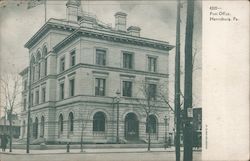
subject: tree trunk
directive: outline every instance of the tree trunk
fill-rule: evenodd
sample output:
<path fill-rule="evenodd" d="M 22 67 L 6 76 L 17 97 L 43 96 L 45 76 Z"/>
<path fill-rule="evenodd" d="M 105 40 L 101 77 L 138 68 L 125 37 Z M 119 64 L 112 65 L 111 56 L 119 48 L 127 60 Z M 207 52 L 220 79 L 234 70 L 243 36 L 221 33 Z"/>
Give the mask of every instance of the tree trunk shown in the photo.
<path fill-rule="evenodd" d="M 12 129 L 12 112 L 10 112 L 9 117 L 10 131 L 10 139 L 9 148 L 9 152 L 12 152 L 12 140 L 13 136 Z"/>
<path fill-rule="evenodd" d="M 148 149 L 146 150 L 150 151 L 151 145 L 151 136 L 150 138 L 151 132 L 151 128 L 149 124 L 149 114 L 147 114 L 146 124 L 148 132 Z"/>

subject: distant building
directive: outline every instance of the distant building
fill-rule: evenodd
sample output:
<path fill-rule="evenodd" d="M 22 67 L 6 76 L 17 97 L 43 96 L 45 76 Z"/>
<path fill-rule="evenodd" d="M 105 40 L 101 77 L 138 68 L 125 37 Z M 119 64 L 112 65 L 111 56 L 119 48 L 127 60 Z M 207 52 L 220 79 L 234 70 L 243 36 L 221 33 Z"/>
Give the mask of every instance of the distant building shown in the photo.
<path fill-rule="evenodd" d="M 112 143 L 116 142 L 117 136 L 117 120 L 119 124 L 118 128 L 118 138 L 120 142 L 139 141 L 147 141 L 147 137 L 149 132 L 146 127 L 146 113 L 141 103 L 137 100 L 143 100 L 143 94 L 141 90 L 142 82 L 145 82 L 150 93 L 150 99 L 154 99 L 157 107 L 149 115 L 149 124 L 151 128 L 152 137 L 151 135 L 152 142 L 163 142 L 165 137 L 165 130 L 168 129 L 167 134 L 172 132 L 173 127 L 166 128 L 164 122 L 165 116 L 170 117 L 170 109 L 157 97 L 162 87 L 168 91 L 168 78 L 169 52 L 173 47 L 167 42 L 141 37 L 140 32 L 140 28 L 136 26 L 126 27 L 127 18 L 127 14 L 122 12 L 115 13 L 115 28 L 98 20 L 96 16 L 82 11 L 80 1 L 76 0 L 68 0 L 67 5 L 67 20 L 51 19 L 44 24 L 39 30 L 24 46 L 29 49 L 29 53 L 31 60 L 31 66 L 24 69 L 20 74 L 23 80 L 23 109 L 21 115 L 22 124 L 21 137 L 25 139 L 27 134 L 27 113 L 29 101 L 28 95 L 29 77 L 29 70 L 31 67 L 31 132 L 32 142 L 46 141 L 47 142 L 79 142 L 82 134 L 84 142 L 101 143 Z M 116 91 L 120 91 L 119 105 L 118 102 Z M 168 125 L 173 126 L 173 123 Z"/>
<path fill-rule="evenodd" d="M 194 108 L 193 111 L 193 132 L 194 140 L 193 138 L 194 146 L 202 147 L 201 146 L 202 140 L 202 108 Z"/>

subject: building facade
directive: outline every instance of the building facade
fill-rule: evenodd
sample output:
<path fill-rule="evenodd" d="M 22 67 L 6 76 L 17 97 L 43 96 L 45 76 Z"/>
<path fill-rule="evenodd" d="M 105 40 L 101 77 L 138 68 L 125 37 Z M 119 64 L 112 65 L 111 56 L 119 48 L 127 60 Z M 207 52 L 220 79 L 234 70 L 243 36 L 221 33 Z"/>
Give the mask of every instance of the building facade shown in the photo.
<path fill-rule="evenodd" d="M 93 15 L 82 11 L 80 1 L 74 0 L 68 0 L 67 5 L 67 16 L 66 20 L 51 19 L 46 22 L 40 29 L 24 46 L 28 48 L 30 57 L 30 65 L 20 73 L 23 80 L 23 109 L 21 115 L 22 124 L 21 133 L 21 138 L 25 139 L 27 135 L 27 113 L 30 104 L 31 118 L 31 137 L 32 143 L 45 142 L 79 142 L 83 137 L 83 142 L 90 143 L 114 143 L 118 141 L 122 143 L 141 141 L 146 142 L 150 132 L 152 142 L 163 142 L 166 137 L 173 132 L 173 121 L 170 117 L 170 110 L 161 98 L 162 97 L 168 98 L 168 72 L 169 52 L 173 47 L 167 42 L 140 37 L 140 28 L 136 26 L 131 26 L 127 28 L 126 23 L 127 14 L 122 12 L 115 13 L 115 28 L 100 21 Z M 169 119 L 168 128 L 164 120 L 167 115 Z M 31 85 L 30 100 L 29 99 L 29 85 Z"/>

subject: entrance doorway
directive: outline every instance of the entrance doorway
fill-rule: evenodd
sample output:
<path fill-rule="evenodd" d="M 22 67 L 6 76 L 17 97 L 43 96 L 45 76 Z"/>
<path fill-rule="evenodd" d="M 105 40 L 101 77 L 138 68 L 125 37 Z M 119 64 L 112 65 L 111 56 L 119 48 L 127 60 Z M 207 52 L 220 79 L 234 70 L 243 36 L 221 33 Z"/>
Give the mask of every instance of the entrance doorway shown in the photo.
<path fill-rule="evenodd" d="M 132 113 L 128 113 L 125 118 L 125 139 L 128 140 L 138 140 L 139 136 L 139 122 L 137 117 L 136 114 Z"/>

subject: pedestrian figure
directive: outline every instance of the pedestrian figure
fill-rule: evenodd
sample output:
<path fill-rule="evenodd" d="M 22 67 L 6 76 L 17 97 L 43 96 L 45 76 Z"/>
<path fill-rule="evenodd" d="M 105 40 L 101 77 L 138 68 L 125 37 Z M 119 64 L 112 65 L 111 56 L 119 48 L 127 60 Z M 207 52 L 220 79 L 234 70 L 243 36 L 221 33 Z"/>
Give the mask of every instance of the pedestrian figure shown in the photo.
<path fill-rule="evenodd" d="M 2 150 L 4 153 L 7 146 L 8 142 L 8 138 L 6 134 L 4 134 L 3 136 L 2 134 L 1 143 Z"/>

